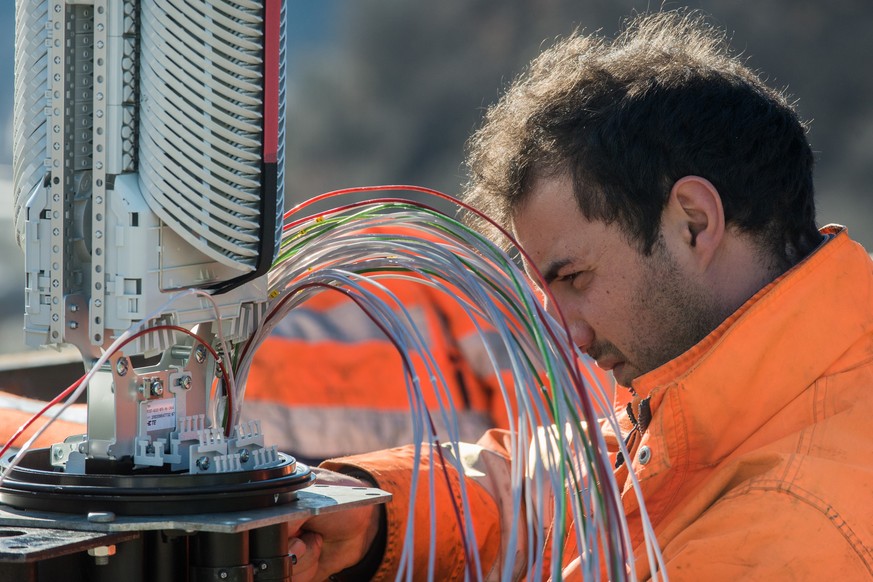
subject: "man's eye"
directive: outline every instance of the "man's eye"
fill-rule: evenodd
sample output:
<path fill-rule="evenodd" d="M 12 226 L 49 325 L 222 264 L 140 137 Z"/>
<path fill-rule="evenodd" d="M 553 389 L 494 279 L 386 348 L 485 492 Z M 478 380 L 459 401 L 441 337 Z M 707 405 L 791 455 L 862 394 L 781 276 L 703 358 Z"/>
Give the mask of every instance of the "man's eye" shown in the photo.
<path fill-rule="evenodd" d="M 564 282 L 576 287 L 587 285 L 588 277 L 591 271 L 581 270 L 560 276 L 557 280 L 561 282 Z"/>

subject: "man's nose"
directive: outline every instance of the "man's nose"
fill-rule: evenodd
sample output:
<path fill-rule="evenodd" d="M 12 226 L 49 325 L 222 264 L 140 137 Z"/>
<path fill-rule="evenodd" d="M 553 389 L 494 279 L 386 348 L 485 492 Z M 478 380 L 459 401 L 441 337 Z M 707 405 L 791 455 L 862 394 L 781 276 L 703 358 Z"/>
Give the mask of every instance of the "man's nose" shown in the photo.
<path fill-rule="evenodd" d="M 548 313 L 558 321 L 565 321 L 571 333 L 571 337 L 580 350 L 586 353 L 594 340 L 594 332 L 581 313 L 578 313 L 570 307 L 557 306 L 557 302 L 546 296 L 544 305 Z"/>
<path fill-rule="evenodd" d="M 583 320 L 575 320 L 567 322 L 570 328 L 572 339 L 582 352 L 587 354 L 594 340 L 594 333 L 592 328 Z"/>

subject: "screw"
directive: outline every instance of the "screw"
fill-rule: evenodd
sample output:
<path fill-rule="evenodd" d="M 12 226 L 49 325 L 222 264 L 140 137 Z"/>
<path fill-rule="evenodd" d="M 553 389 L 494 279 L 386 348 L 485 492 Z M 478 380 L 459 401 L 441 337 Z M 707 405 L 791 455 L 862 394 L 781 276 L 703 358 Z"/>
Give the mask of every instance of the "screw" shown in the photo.
<path fill-rule="evenodd" d="M 206 349 L 203 345 L 199 345 L 195 351 L 195 358 L 197 362 L 201 364 L 205 362 L 206 358 Z"/>
<path fill-rule="evenodd" d="M 163 385 L 160 379 L 153 379 L 150 385 L 150 389 L 151 395 L 155 396 L 159 396 L 163 394 Z"/>
<path fill-rule="evenodd" d="M 222 579 L 227 579 L 229 575 L 227 571 L 225 570 L 221 570 L 219 573 L 219 578 Z"/>
<path fill-rule="evenodd" d="M 116 365 L 116 371 L 119 376 L 124 376 L 128 372 L 129 366 L 127 358 L 122 357 L 117 360 Z"/>
<path fill-rule="evenodd" d="M 248 449 L 244 449 L 240 451 L 240 460 L 243 464 L 244 463 L 248 462 L 250 458 L 250 452 Z"/>
<path fill-rule="evenodd" d="M 192 380 L 191 376 L 186 375 L 178 379 L 178 383 L 185 391 L 190 390 L 192 384 Z"/>
<path fill-rule="evenodd" d="M 203 457 L 198 458 L 196 462 L 196 466 L 202 471 L 204 471 L 208 469 L 210 465 L 209 457 L 205 456 L 201 456 Z"/>
<path fill-rule="evenodd" d="M 53 449 L 53 456 L 56 460 L 60 460 L 63 456 L 64 452 L 63 451 L 60 447 L 56 447 L 54 448 Z"/>

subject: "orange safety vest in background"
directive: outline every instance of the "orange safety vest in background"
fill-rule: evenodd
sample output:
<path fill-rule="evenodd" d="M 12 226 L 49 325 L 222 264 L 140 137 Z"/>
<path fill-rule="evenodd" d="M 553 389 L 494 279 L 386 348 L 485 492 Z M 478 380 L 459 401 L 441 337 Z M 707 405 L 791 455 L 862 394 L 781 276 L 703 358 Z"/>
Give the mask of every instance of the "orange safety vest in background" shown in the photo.
<path fill-rule="evenodd" d="M 247 383 L 243 415 L 245 419 L 259 419 L 267 441 L 306 461 L 375 450 L 414 442 L 409 397 L 403 364 L 397 348 L 357 304 L 340 292 L 324 290 L 291 310 L 255 354 Z M 414 280 L 388 278 L 380 280 L 396 297 L 413 319 L 446 383 L 457 414 L 462 440 L 475 440 L 490 427 L 507 427 L 506 407 L 498 382 L 498 374 L 506 374 L 507 390 L 512 393 L 508 359 L 493 329 L 486 325 L 484 340 L 472 320 L 452 296 Z M 439 400 L 426 368 L 420 360 L 414 362 L 424 400 L 436 425 L 441 427 Z M 497 369 L 489 359 L 484 342 L 494 347 Z"/>
<path fill-rule="evenodd" d="M 31 417 L 45 406 L 46 402 L 23 397 L 0 391 L 0 448 L 4 445 Z M 86 410 L 84 404 L 73 404 L 61 416 L 48 427 L 34 444 L 34 448 L 48 447 L 52 444 L 63 442 L 65 438 L 72 435 L 85 433 Z M 45 418 L 35 421 L 16 441 L 12 448 L 18 449 L 38 430 L 45 424 Z"/>
<path fill-rule="evenodd" d="M 651 418 L 628 442 L 630 457 L 615 470 L 635 552 L 638 579 L 651 578 L 643 545 L 640 511 L 627 471 L 636 475 L 671 581 L 867 580 L 873 578 L 873 439 L 869 421 L 873 403 L 873 261 L 841 228 L 829 227 L 822 232 L 831 238 L 803 262 L 757 293 L 718 328 L 684 354 L 633 381 L 638 397 L 648 399 Z M 510 502 L 509 440 L 503 431 L 490 431 L 475 447 L 463 451 L 471 516 L 475 525 L 483 570 L 488 580 L 499 578 L 504 539 L 525 517 L 512 514 Z M 388 526 L 386 552 L 376 580 L 394 580 L 404 544 L 412 471 L 427 471 L 427 466 L 413 467 L 412 447 L 402 448 L 327 462 L 323 466 L 337 471 L 352 467 L 368 472 L 394 499 L 386 505 Z M 462 579 L 464 550 L 452 506 L 459 476 L 450 464 L 454 492 L 449 492 L 441 478 L 437 480 L 435 579 Z M 416 504 L 414 580 L 426 578 L 431 527 L 427 501 Z M 568 539 L 561 565 L 564 579 L 580 580 L 576 541 Z M 524 555 L 519 557 L 514 580 L 523 577 Z M 627 433 L 632 426 L 626 413 L 618 417 Z"/>

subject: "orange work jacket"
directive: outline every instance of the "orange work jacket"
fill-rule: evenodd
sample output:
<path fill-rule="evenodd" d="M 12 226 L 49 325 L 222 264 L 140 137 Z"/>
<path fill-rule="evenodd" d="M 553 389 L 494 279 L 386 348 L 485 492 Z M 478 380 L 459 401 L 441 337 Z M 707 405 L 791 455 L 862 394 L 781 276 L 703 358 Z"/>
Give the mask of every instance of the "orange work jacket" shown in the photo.
<path fill-rule="evenodd" d="M 616 470 L 636 555 L 637 579 L 651 578 L 643 548 L 639 509 L 627 471 L 636 473 L 671 581 L 861 580 L 873 578 L 873 439 L 868 423 L 873 404 L 873 261 L 839 226 L 823 229 L 829 240 L 804 261 L 760 291 L 712 333 L 686 353 L 632 382 L 639 399 L 648 399 L 652 420 L 630 439 L 630 461 Z M 521 517 L 505 512 L 509 495 L 508 440 L 501 431 L 490 431 L 478 444 L 478 452 L 464 451 L 468 494 L 486 579 L 499 576 L 503 540 Z M 412 450 L 399 449 L 327 462 L 325 466 L 339 471 L 351 466 L 366 471 L 395 498 L 387 506 L 388 530 L 385 556 L 375 579 L 390 580 L 398 568 L 407 514 Z M 436 520 L 436 579 L 462 579 L 464 553 L 453 511 L 445 509 Z M 426 502 L 415 505 L 415 579 L 425 579 L 430 528 Z M 580 579 L 575 544 L 571 540 L 562 559 L 564 579 Z M 451 501 L 445 487 L 437 491 L 438 507 L 449 508 Z M 619 418 L 625 430 L 632 428 L 626 413 Z"/>

